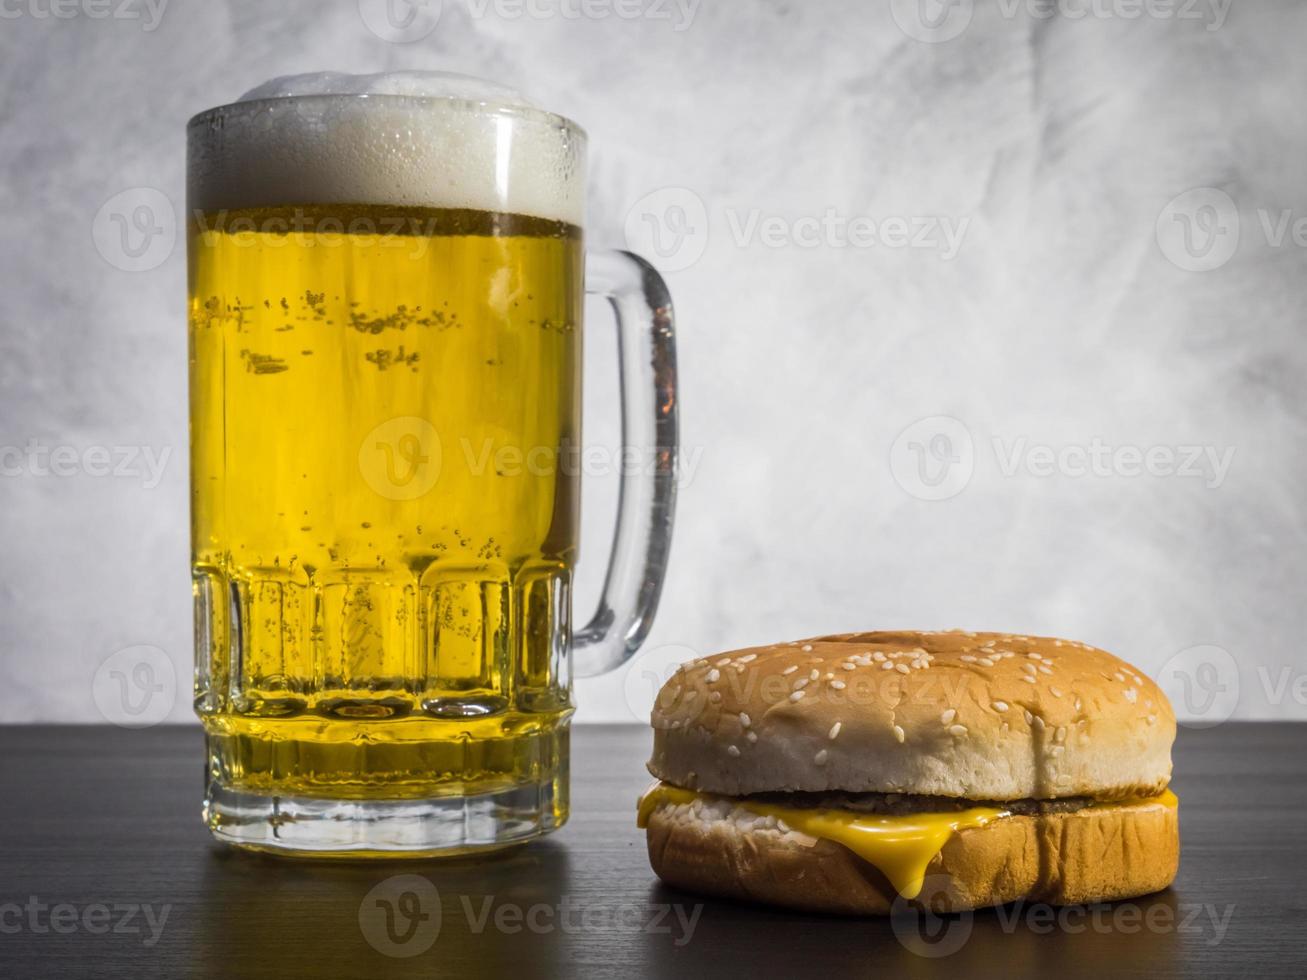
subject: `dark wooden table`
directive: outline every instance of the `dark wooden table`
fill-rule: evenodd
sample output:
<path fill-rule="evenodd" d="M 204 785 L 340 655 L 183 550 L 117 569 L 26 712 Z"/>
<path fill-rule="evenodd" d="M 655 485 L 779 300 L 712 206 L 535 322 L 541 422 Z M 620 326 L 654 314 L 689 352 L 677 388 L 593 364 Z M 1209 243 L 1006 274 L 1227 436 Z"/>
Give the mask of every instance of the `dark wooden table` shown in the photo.
<path fill-rule="evenodd" d="M 136 732 L 107 728 L 0 727 L 0 977 L 144 977 L 635 976 L 866 976 L 1231 977 L 1307 977 L 1307 724 L 1228 724 L 1207 731 L 1183 731 L 1177 750 L 1175 787 L 1181 799 L 1183 854 L 1179 879 L 1170 891 L 1134 902 L 1070 911 L 1017 907 L 931 921 L 831 919 L 699 898 L 660 885 L 652 875 L 633 819 L 635 798 L 648 781 L 642 766 L 650 737 L 641 728 L 589 727 L 574 732 L 572 822 L 554 837 L 494 858 L 452 862 L 348 863 L 285 861 L 236 853 L 212 843 L 198 818 L 202 739 L 198 729 L 173 727 Z M 406 914 L 385 925 L 386 903 Z"/>

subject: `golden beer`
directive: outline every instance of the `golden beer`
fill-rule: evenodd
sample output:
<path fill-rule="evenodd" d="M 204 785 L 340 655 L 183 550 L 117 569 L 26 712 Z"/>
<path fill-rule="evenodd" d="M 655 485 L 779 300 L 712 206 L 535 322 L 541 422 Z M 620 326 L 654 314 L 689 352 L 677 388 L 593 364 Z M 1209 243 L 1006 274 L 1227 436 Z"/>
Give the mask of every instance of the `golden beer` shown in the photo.
<path fill-rule="evenodd" d="M 272 851 L 351 855 L 435 853 L 504 845 L 549 831 L 566 821 L 573 638 L 570 587 L 578 536 L 581 322 L 586 282 L 581 229 L 584 135 L 565 119 L 508 101 L 348 91 L 343 94 L 277 93 L 209 111 L 191 120 L 188 168 L 189 321 L 193 580 L 196 620 L 196 707 L 207 733 L 206 823 L 220 840 Z M 664 300 L 656 330 L 628 342 L 624 393 L 638 386 L 651 397 L 644 418 L 671 439 L 647 440 L 660 463 L 651 500 L 628 496 L 618 535 L 600 615 L 578 638 L 592 673 L 620 663 L 640 644 L 658 598 L 670 521 L 675 425 L 670 309 Z M 632 257 L 620 256 L 605 286 L 622 325 L 659 280 Z M 386 83 L 411 90 L 414 75 Z M 645 379 L 657 364 L 669 380 Z"/>
<path fill-rule="evenodd" d="M 552 641 L 576 548 L 577 481 L 562 455 L 578 433 L 582 263 L 580 230 L 561 222 L 485 212 L 322 206 L 200 213 L 192 218 L 190 285 L 194 578 L 207 646 L 199 698 L 215 765 L 230 786 L 263 793 L 367 798 L 472 793 L 560 773 L 567 763 L 561 723 L 571 709 Z M 494 462 L 534 449 L 539 465 L 505 473 Z M 234 637 L 230 610 L 237 610 L 246 635 Z"/>

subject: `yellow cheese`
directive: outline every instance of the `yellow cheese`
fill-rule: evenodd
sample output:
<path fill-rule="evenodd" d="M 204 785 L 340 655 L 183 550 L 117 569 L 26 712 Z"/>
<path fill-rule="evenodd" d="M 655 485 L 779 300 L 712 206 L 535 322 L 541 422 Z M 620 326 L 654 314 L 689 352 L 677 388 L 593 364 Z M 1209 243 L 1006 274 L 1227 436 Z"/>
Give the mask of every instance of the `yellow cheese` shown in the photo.
<path fill-rule="evenodd" d="M 756 815 L 774 817 L 793 831 L 840 844 L 881 871 L 903 898 L 912 900 L 921 892 L 927 867 L 954 832 L 980 827 L 1010 815 L 1008 810 L 979 806 L 960 811 L 888 816 L 833 809 L 798 809 L 743 799 L 696 792 L 658 782 L 648 790 L 639 802 L 637 825 L 644 828 L 653 809 L 661 805 L 684 805 L 697 800 L 726 802 Z M 1175 796 L 1169 790 L 1147 801 L 1174 807 L 1177 802 Z"/>

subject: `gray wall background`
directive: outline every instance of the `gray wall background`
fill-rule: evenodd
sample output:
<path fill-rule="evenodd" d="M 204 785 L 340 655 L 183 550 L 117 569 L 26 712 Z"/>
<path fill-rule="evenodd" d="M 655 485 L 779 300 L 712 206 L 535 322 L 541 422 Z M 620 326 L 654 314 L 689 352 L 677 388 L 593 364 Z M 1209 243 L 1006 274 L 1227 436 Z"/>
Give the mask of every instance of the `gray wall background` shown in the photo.
<path fill-rule="evenodd" d="M 0 711 L 3 721 L 100 721 L 106 657 L 175 671 L 157 718 L 187 719 L 191 627 L 188 584 L 184 242 L 167 238 L 184 211 L 184 121 L 273 75 L 314 70 L 446 69 L 502 79 L 586 126 L 591 135 L 590 241 L 657 252 L 678 302 L 686 473 L 665 600 L 647 652 L 630 671 L 578 683 L 582 720 L 636 720 L 669 662 L 699 652 L 858 627 L 983 628 L 1073 636 L 1111 649 L 1161 678 L 1188 718 L 1304 717 L 1304 453 L 1307 268 L 1307 113 L 1307 7 L 1291 2 L 954 2 L 633 2 L 447 0 L 418 10 L 402 44 L 385 40 L 384 6 L 367 1 L 76 3 L 53 16 L 45 0 L 6 3 L 0 28 L 0 445 L 8 448 L 0 488 Z M 587 434 L 601 444 L 615 440 L 611 331 L 597 306 L 589 324 Z M 579 617 L 596 594 L 613 509 L 614 479 L 588 477 Z M 168 453 L 160 477 L 99 475 L 97 445 Z M 118 224 L 146 202 L 162 229 L 135 259 L 114 245 Z M 73 448 L 67 476 L 28 461 L 27 446 Z"/>

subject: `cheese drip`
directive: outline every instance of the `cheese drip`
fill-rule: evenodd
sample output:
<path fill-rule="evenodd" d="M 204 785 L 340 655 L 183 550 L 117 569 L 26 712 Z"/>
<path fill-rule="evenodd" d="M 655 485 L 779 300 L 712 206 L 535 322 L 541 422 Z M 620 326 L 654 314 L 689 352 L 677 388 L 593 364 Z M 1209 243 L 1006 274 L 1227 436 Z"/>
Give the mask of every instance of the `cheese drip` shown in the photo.
<path fill-rule="evenodd" d="M 657 782 L 639 799 L 637 825 L 644 829 L 653 810 L 662 805 L 684 805 L 699 800 L 706 802 L 725 802 L 754 814 L 776 818 L 793 831 L 840 844 L 881 871 L 902 898 L 912 899 L 920 895 L 927 867 L 954 832 L 982 827 L 993 821 L 1010 816 L 1010 812 L 999 808 L 978 806 L 961 811 L 888 816 L 833 809 L 800 809 L 743 799 L 700 793 Z M 1175 795 L 1168 790 L 1156 797 L 1101 805 L 1115 806 L 1142 803 L 1178 804 Z"/>

